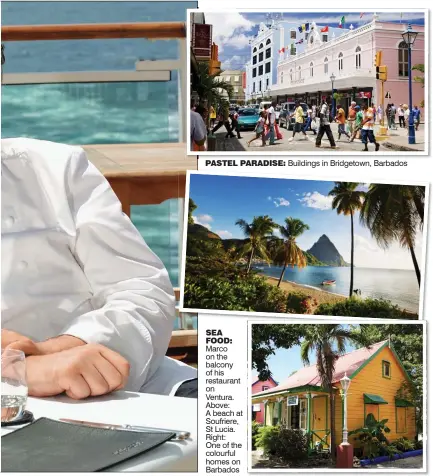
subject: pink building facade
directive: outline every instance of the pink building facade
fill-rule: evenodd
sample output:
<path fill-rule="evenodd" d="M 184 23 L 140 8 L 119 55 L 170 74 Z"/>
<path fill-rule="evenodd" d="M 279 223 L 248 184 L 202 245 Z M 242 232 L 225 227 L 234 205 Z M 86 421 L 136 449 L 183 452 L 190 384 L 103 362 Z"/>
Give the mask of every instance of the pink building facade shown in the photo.
<path fill-rule="evenodd" d="M 359 104 L 367 99 L 370 104 L 380 104 L 381 92 L 381 81 L 376 79 L 375 55 L 378 51 L 382 51 L 382 64 L 388 67 L 388 78 L 384 85 L 385 98 L 384 108 L 389 103 L 400 104 L 409 103 L 408 78 L 408 52 L 401 34 L 407 29 L 407 23 L 380 22 L 375 15 L 372 22 L 355 29 L 351 26 L 349 31 L 338 37 L 331 37 L 325 42 L 318 28 L 312 28 L 308 37 L 305 50 L 295 56 L 281 57 L 277 67 L 277 83 L 272 89 L 272 96 L 280 103 L 298 99 L 310 105 L 320 104 L 322 97 L 326 97 L 331 101 L 332 90 L 331 75 L 335 76 L 334 91 L 342 95 L 341 103 L 346 109 L 352 99 Z M 412 48 L 412 65 L 425 64 L 425 51 L 424 26 L 412 25 L 413 30 L 419 33 Z M 413 81 L 413 105 L 419 105 L 424 98 L 425 91 L 420 83 Z M 412 77 L 424 75 L 417 71 L 412 71 Z"/>
<path fill-rule="evenodd" d="M 252 381 L 252 395 L 275 387 L 279 384 L 271 377 L 265 381 L 260 381 L 257 376 L 253 376 Z M 264 412 L 265 412 L 263 403 L 253 405 L 253 416 L 252 420 L 260 424 L 264 424 Z"/>

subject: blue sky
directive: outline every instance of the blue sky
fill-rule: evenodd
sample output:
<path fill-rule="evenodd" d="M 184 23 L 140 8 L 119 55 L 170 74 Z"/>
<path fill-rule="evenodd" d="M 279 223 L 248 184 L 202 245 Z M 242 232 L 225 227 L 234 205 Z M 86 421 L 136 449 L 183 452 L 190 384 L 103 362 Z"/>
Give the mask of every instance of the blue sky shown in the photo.
<path fill-rule="evenodd" d="M 205 226 L 216 233 L 222 238 L 244 238 L 241 229 L 235 225 L 236 220 L 243 219 L 250 223 L 255 216 L 270 215 L 278 224 L 283 224 L 285 218 L 289 216 L 303 220 L 311 228 L 298 239 L 298 246 L 307 251 L 324 233 L 328 236 L 346 261 L 350 262 L 350 218 L 336 213 L 331 206 L 332 198 L 327 196 L 335 182 L 291 179 L 279 179 L 263 177 L 241 177 L 218 175 L 190 174 L 190 196 L 198 206 L 193 215 L 195 222 Z M 396 244 L 384 251 L 378 246 L 368 230 L 360 225 L 357 214 L 355 221 L 355 266 L 359 267 L 397 269 L 414 269 L 409 252 Z M 416 253 L 420 263 L 422 238 L 421 232 L 417 239 Z"/>
<path fill-rule="evenodd" d="M 242 69 L 250 57 L 249 40 L 257 33 L 259 24 L 266 21 L 267 12 L 205 12 L 206 22 L 213 25 L 213 40 L 219 45 L 219 55 L 223 69 Z M 345 27 L 349 28 L 351 24 L 356 28 L 372 21 L 373 12 L 367 12 L 360 18 L 361 12 L 341 12 L 330 11 L 326 12 L 287 12 L 281 13 L 284 20 L 302 23 L 314 21 L 318 24 L 336 28 L 344 14 L 346 22 Z M 390 21 L 398 23 L 405 23 L 409 21 L 413 24 L 419 24 L 424 25 L 424 14 L 416 12 L 403 12 L 402 19 L 399 12 L 386 11 L 377 13 L 380 21 Z"/>
<path fill-rule="evenodd" d="M 301 369 L 304 365 L 300 357 L 301 350 L 300 346 L 295 346 L 289 349 L 276 349 L 274 354 L 267 359 L 268 366 L 272 373 L 272 377 L 280 384 L 289 377 L 292 372 Z M 354 345 L 348 344 L 346 346 L 346 354 L 356 349 Z M 310 365 L 315 365 L 316 361 L 314 353 L 310 353 Z M 251 374 L 256 375 L 257 371 L 253 369 Z M 348 327 L 346 324 L 342 327 Z"/>

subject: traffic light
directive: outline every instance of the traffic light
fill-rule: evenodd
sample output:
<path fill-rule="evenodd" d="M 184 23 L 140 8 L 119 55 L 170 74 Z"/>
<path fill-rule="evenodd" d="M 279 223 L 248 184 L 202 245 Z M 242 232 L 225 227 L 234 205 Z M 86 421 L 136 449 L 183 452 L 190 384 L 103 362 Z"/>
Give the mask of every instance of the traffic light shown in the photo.
<path fill-rule="evenodd" d="M 374 66 L 377 67 L 381 65 L 382 61 L 382 51 L 377 51 L 375 55 L 375 59 Z"/>
<path fill-rule="evenodd" d="M 387 66 L 376 66 L 376 79 L 384 81 L 388 80 L 387 79 Z"/>

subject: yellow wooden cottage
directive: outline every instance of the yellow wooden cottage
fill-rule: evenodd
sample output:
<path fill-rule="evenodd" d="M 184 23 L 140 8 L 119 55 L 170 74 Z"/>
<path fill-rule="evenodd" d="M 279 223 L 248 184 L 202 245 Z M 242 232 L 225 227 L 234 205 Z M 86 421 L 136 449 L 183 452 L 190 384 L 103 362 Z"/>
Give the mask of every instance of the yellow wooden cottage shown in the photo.
<path fill-rule="evenodd" d="M 416 436 L 415 409 L 411 402 L 400 397 L 400 390 L 405 382 L 411 386 L 411 380 L 394 350 L 389 340 L 372 345 L 368 348 L 362 348 L 341 356 L 336 363 L 333 382 L 335 394 L 336 409 L 335 424 L 337 445 L 342 442 L 343 417 L 343 403 L 340 380 L 346 375 L 351 379 L 348 395 L 347 405 L 348 431 L 362 427 L 370 413 L 377 420 L 388 419 L 387 427 L 392 431 L 386 435 L 391 442 L 403 436 L 413 440 Z M 319 442 L 325 450 L 330 446 L 330 410 L 329 393 L 322 388 L 315 364 L 299 370 L 278 386 L 252 396 L 252 404 L 264 403 L 264 425 L 282 425 L 289 428 L 301 429 L 311 435 L 311 444 L 313 449 Z M 356 447 L 360 445 L 350 436 L 349 441 Z"/>

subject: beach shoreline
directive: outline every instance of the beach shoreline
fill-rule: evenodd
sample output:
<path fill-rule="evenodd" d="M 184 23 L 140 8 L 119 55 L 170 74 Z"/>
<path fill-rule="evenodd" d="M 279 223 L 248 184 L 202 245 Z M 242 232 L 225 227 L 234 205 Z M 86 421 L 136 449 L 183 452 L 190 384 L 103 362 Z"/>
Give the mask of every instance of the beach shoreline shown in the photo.
<path fill-rule="evenodd" d="M 291 281 L 281 281 L 280 289 L 284 291 L 289 293 L 298 292 L 305 292 L 313 298 L 317 300 L 318 305 L 323 304 L 334 304 L 348 299 L 348 297 L 343 295 L 319 289 L 315 287 L 296 283 Z M 262 274 L 261 276 L 265 277 L 267 282 L 272 285 L 277 286 L 279 279 Z"/>

